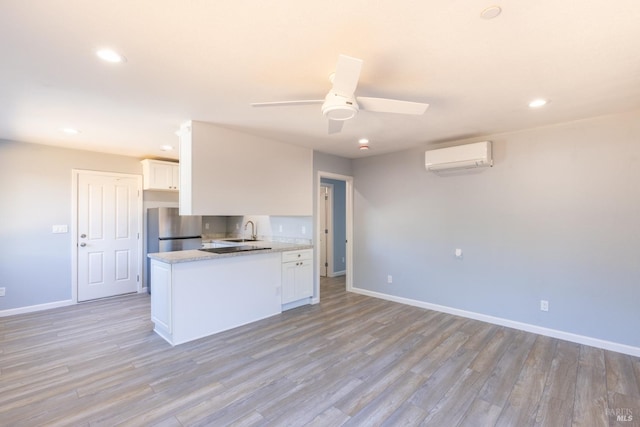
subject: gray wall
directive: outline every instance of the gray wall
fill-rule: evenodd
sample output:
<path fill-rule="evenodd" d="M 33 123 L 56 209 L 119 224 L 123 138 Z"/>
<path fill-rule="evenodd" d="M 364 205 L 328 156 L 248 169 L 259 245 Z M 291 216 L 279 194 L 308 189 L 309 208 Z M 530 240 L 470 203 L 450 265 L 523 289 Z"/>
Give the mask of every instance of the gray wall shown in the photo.
<path fill-rule="evenodd" d="M 354 283 L 356 287 L 638 347 L 640 343 L 640 177 L 640 111 L 484 138 L 494 141 L 494 168 L 442 177 L 424 170 L 424 149 L 416 149 L 393 154 L 354 160 Z M 539 299 L 549 299 L 551 309 L 546 313 L 539 311 Z M 454 256 L 455 248 L 463 249 L 462 260 Z M 387 274 L 393 275 L 393 284 L 387 284 Z"/>
<path fill-rule="evenodd" d="M 331 212 L 333 228 L 332 230 L 333 248 L 333 262 L 331 263 L 332 273 L 342 272 L 346 271 L 346 182 L 326 178 L 322 178 L 320 182 L 333 185 L 332 214 Z"/>
<path fill-rule="evenodd" d="M 6 297 L 0 297 L 0 310 L 71 300 L 71 220 L 72 168 L 136 174 L 141 174 L 141 165 L 137 158 L 66 149 L 34 144 L 0 141 L 0 181 L 4 183 L 0 196 L 0 282 L 0 286 L 6 288 Z M 65 224 L 69 226 L 69 233 L 52 235 L 52 225 Z"/>

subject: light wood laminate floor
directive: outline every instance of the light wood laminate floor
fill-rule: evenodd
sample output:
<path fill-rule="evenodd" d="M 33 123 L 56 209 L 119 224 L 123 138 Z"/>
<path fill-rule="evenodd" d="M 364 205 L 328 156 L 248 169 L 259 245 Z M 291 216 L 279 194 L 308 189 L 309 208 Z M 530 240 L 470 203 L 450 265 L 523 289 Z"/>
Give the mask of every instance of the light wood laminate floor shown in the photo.
<path fill-rule="evenodd" d="M 640 426 L 640 359 L 441 313 L 345 292 L 343 278 L 323 280 L 321 304 L 294 309 L 281 315 L 174 348 L 152 332 L 148 295 L 128 296 L 0 319 L 0 426 L 35 426 L 48 425 L 81 426 L 150 425 L 173 426 L 211 425 L 326 426 L 426 425 L 435 426 Z M 615 411 L 631 413 L 633 422 L 616 421 Z"/>

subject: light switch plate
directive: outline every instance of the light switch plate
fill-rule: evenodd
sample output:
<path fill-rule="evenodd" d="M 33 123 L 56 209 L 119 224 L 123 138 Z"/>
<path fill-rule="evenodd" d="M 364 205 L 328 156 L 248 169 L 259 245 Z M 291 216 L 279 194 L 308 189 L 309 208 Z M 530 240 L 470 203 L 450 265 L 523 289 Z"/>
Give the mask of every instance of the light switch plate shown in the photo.
<path fill-rule="evenodd" d="M 68 225 L 64 224 L 66 225 L 53 225 L 52 228 L 52 233 L 60 234 L 61 233 L 67 233 L 68 231 Z"/>

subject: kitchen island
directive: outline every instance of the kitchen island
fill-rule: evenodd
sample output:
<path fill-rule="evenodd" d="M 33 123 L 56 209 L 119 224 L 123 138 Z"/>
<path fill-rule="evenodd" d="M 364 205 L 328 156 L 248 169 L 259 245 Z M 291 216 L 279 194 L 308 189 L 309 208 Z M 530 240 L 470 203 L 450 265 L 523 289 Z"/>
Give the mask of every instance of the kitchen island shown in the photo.
<path fill-rule="evenodd" d="M 287 284 L 292 276 L 284 266 L 298 258 L 294 269 L 305 272 L 304 285 L 305 293 L 299 294 L 301 303 L 310 303 L 312 291 L 312 245 L 306 245 L 271 242 L 252 242 L 252 245 L 260 246 L 260 250 L 218 254 L 199 250 L 193 250 L 148 254 L 151 261 L 151 315 L 155 331 L 173 346 L 230 329 L 281 313 L 284 303 L 290 303 L 289 299 L 283 299 L 283 287 L 295 289 L 296 283 Z"/>

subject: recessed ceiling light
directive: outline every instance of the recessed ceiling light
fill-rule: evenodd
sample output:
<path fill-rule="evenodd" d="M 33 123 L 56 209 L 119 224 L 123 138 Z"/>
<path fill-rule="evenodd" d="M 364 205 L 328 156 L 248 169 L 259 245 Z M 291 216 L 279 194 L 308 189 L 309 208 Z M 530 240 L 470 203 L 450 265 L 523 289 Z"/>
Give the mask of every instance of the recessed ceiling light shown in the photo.
<path fill-rule="evenodd" d="M 493 5 L 495 6 L 492 6 L 488 7 L 481 12 L 481 17 L 484 19 L 492 19 L 498 16 L 501 12 L 501 8 L 498 6 Z"/>
<path fill-rule="evenodd" d="M 548 102 L 547 100 L 543 99 L 535 99 L 529 103 L 529 107 L 532 108 L 538 108 L 543 106 L 547 104 Z"/>
<path fill-rule="evenodd" d="M 109 49 L 101 49 L 96 51 L 96 55 L 101 59 L 107 62 L 114 63 L 119 63 L 126 62 L 126 58 L 113 50 Z"/>
<path fill-rule="evenodd" d="M 368 144 L 369 142 L 369 140 L 365 138 L 362 138 L 358 140 L 359 144 L 364 145 Z"/>
<path fill-rule="evenodd" d="M 173 146 L 169 145 L 163 145 L 159 148 L 163 151 L 171 151 L 175 148 Z"/>
<path fill-rule="evenodd" d="M 77 129 L 71 128 L 61 128 L 60 131 L 66 134 L 71 135 L 76 135 L 80 133 Z"/>

